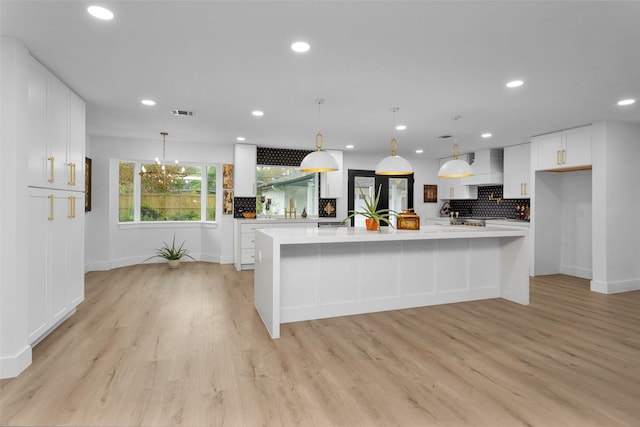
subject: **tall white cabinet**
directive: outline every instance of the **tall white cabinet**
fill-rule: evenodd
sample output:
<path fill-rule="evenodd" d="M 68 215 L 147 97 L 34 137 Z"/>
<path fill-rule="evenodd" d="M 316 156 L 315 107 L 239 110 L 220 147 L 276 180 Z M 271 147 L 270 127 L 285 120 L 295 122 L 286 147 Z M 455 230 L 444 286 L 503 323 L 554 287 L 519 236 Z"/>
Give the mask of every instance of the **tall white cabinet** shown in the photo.
<path fill-rule="evenodd" d="M 76 307 L 84 298 L 84 198 L 85 104 L 82 100 L 38 62 L 30 58 L 28 72 L 28 130 L 27 137 L 29 149 L 28 164 L 29 199 L 28 208 L 29 227 L 28 234 L 29 257 L 28 286 L 28 342 L 33 345 L 75 311 Z"/>

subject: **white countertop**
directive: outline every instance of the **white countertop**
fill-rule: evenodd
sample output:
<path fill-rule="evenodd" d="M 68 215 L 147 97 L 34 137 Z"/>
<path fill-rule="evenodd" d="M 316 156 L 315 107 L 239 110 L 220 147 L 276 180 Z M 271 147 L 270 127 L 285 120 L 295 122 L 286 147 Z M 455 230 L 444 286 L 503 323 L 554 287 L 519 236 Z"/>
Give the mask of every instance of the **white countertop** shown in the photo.
<path fill-rule="evenodd" d="M 272 224 L 276 225 L 280 223 L 305 223 L 314 224 L 311 226 L 315 227 L 318 222 L 341 222 L 343 218 L 327 217 L 288 218 L 278 217 L 267 218 L 263 217 L 258 217 L 253 219 L 238 218 L 234 218 L 234 220 L 240 223 L 251 223 Z"/>
<path fill-rule="evenodd" d="M 256 232 L 265 234 L 273 238 L 275 244 L 304 244 L 327 243 L 359 242 L 394 241 L 448 239 L 502 237 L 517 237 L 526 235 L 527 229 L 505 228 L 495 226 L 483 227 L 436 225 L 423 225 L 420 230 L 397 230 L 384 227 L 382 232 L 370 231 L 360 228 L 343 227 L 333 228 L 299 228 L 287 229 L 277 228 L 256 230 Z"/>
<path fill-rule="evenodd" d="M 530 227 L 530 222 L 525 220 L 511 219 L 503 218 L 505 219 L 491 219 L 485 220 L 487 225 L 492 225 L 490 226 L 498 225 L 498 226 L 502 225 L 511 226 Z M 428 224 L 431 222 L 439 223 L 446 222 L 448 223 L 450 219 L 449 217 L 429 217 L 422 219 L 423 223 Z M 465 219 L 461 217 L 457 219 Z"/>

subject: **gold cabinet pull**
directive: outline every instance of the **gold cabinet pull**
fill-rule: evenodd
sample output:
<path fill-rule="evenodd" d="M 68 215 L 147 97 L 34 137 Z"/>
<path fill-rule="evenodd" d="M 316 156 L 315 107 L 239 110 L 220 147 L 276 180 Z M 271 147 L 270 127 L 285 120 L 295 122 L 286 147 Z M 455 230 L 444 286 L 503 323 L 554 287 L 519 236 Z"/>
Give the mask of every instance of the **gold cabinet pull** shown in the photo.
<path fill-rule="evenodd" d="M 76 164 L 72 162 L 70 162 L 69 164 L 68 162 L 69 170 L 69 178 L 68 185 L 76 185 Z"/>
<path fill-rule="evenodd" d="M 47 160 L 50 161 L 50 177 L 48 180 L 49 183 L 54 183 L 55 179 L 54 170 L 54 157 L 52 156 L 50 157 L 48 157 Z"/>
<path fill-rule="evenodd" d="M 75 196 L 70 196 L 68 197 L 69 203 L 69 213 L 67 217 L 70 219 L 71 219 L 75 218 L 76 198 Z"/>
<path fill-rule="evenodd" d="M 527 195 L 527 183 L 522 184 L 524 185 L 524 191 L 523 195 Z"/>
<path fill-rule="evenodd" d="M 561 164 L 560 159 L 560 150 L 557 150 L 557 165 L 560 165 Z"/>
<path fill-rule="evenodd" d="M 454 188 L 452 187 L 450 187 L 450 197 L 454 197 Z"/>
<path fill-rule="evenodd" d="M 50 202 L 50 215 L 48 216 L 48 220 L 51 221 L 55 220 L 54 219 L 54 195 L 49 195 L 48 198 Z"/>
<path fill-rule="evenodd" d="M 521 182 L 520 187 L 520 195 L 523 195 L 523 185 Z"/>
<path fill-rule="evenodd" d="M 562 164 L 566 164 L 566 150 L 563 149 L 562 152 Z"/>

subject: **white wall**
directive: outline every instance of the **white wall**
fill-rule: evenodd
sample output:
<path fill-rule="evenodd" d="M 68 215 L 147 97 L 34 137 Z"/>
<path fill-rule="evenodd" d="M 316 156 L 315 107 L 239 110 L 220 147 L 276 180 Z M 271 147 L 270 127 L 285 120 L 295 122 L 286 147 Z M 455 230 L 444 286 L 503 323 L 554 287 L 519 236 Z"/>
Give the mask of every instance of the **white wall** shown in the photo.
<path fill-rule="evenodd" d="M 27 136 L 27 117 L 25 113 L 28 108 L 27 60 L 28 54 L 26 48 L 15 40 L 2 37 L 0 47 L 1 58 L 0 119 L 0 195 L 0 294 L 0 378 L 15 377 L 31 363 L 31 347 L 28 342 L 28 295 L 27 291 L 28 273 L 28 218 L 27 177 L 24 172 L 28 170 Z"/>
<path fill-rule="evenodd" d="M 616 122 L 597 122 L 592 125 L 593 155 L 593 278 L 591 282 L 591 289 L 598 292 L 609 293 L 640 289 L 640 228 L 632 223 L 640 209 L 640 180 L 637 170 L 640 157 L 640 125 Z"/>
<path fill-rule="evenodd" d="M 187 241 L 185 245 L 196 260 L 224 263 L 233 263 L 233 215 L 222 215 L 222 196 L 217 198 L 217 207 L 218 217 L 215 225 L 201 223 L 122 225 L 118 225 L 118 160 L 149 160 L 161 154 L 162 146 L 159 134 L 157 139 L 135 140 L 114 137 L 92 136 L 87 138 L 87 156 L 92 158 L 92 211 L 86 214 L 86 235 L 85 255 L 86 271 L 103 270 L 139 263 L 153 254 L 154 249 L 161 246 L 163 241 L 171 240 L 175 232 L 177 242 Z M 224 163 L 233 163 L 233 145 L 192 143 L 173 141 L 168 138 L 167 145 L 167 158 L 178 158 L 181 163 L 208 164 L 222 165 Z M 222 183 L 222 168 L 218 167 L 217 183 Z"/>

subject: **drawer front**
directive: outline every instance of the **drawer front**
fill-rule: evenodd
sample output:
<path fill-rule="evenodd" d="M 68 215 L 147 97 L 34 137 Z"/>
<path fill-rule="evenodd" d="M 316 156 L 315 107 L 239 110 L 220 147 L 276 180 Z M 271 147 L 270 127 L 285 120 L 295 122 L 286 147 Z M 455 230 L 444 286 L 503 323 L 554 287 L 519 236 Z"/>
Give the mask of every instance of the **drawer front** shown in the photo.
<path fill-rule="evenodd" d="M 254 231 L 249 233 L 242 233 L 241 238 L 241 248 L 244 249 L 253 249 L 255 246 L 255 235 Z"/>
<path fill-rule="evenodd" d="M 255 224 L 241 224 L 241 233 L 247 233 L 252 232 L 257 229 L 273 228 L 273 224 L 267 224 L 257 223 Z"/>
<path fill-rule="evenodd" d="M 249 249 L 242 249 L 241 262 L 243 264 L 254 264 L 255 262 L 255 252 L 253 248 Z"/>

